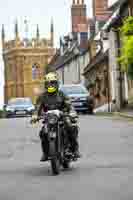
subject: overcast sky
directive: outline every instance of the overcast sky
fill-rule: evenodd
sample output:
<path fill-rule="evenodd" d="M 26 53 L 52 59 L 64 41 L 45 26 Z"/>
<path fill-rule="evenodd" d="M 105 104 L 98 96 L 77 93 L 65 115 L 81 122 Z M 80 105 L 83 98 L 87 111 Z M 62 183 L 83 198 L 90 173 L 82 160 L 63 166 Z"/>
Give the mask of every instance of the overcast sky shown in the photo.
<path fill-rule="evenodd" d="M 22 36 L 24 36 L 24 22 L 25 18 L 27 19 L 29 27 L 29 37 L 34 36 L 36 32 L 36 24 L 38 24 L 40 28 L 40 35 L 43 37 L 49 37 L 50 26 L 51 18 L 53 17 L 54 22 L 55 38 L 55 44 L 58 45 L 59 37 L 59 36 L 69 32 L 71 31 L 71 25 L 70 16 L 71 12 L 70 8 L 72 1 L 73 0 L 21 0 L 1 0 L 0 11 L 0 27 L 3 23 L 5 26 L 5 30 L 6 38 L 9 39 L 14 37 L 14 23 L 17 19 L 18 20 L 19 28 L 21 35 Z M 0 48 L 0 105 L 3 100 L 2 99 L 3 94 L 2 96 L 3 91 L 2 90 L 3 86 L 2 69 L 3 65 L 1 55 L 1 46 Z M 87 6 L 88 7 L 87 11 L 88 16 L 92 16 L 92 8 L 91 4 L 92 0 L 86 0 Z"/>
<path fill-rule="evenodd" d="M 6 35 L 8 38 L 13 37 L 13 31 L 14 27 L 13 24 L 16 19 L 18 19 L 19 24 L 19 28 L 22 34 L 24 35 L 24 21 L 25 17 L 27 18 L 29 26 L 29 35 L 34 35 L 35 33 L 36 28 L 36 24 L 39 24 L 40 28 L 40 32 L 42 37 L 44 36 L 45 37 L 49 36 L 50 24 L 51 18 L 52 16 L 54 20 L 55 30 L 56 43 L 60 34 L 62 34 L 66 33 L 70 31 L 70 8 L 72 0 L 36 0 L 38 1 L 32 0 L 25 0 L 21 1 L 17 0 L 3 0 L 1 1 L 0 12 L 0 24 L 5 23 Z M 88 5 L 88 15 L 91 15 L 91 0 L 85 0 Z"/>

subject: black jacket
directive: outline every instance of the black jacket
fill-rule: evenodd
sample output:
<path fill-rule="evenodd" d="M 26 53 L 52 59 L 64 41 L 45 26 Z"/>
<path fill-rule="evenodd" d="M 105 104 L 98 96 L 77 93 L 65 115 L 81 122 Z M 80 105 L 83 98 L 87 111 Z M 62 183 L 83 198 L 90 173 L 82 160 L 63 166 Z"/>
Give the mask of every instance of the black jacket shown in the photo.
<path fill-rule="evenodd" d="M 58 91 L 58 92 L 54 94 L 50 94 L 46 92 L 44 92 L 41 96 L 40 95 L 37 99 L 36 103 L 37 115 L 40 116 L 42 112 L 46 112 L 47 110 L 58 109 L 65 112 L 70 112 L 72 108 L 72 107 L 69 97 L 66 96 L 62 91 Z"/>

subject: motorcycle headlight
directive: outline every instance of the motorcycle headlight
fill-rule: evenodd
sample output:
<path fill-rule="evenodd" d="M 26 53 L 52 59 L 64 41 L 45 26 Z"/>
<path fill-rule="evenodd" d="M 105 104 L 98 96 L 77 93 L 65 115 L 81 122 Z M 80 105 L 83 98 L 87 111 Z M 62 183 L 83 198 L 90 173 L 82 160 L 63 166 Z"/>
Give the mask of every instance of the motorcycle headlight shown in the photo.
<path fill-rule="evenodd" d="M 48 123 L 51 124 L 56 124 L 58 121 L 58 117 L 55 115 L 48 115 Z"/>

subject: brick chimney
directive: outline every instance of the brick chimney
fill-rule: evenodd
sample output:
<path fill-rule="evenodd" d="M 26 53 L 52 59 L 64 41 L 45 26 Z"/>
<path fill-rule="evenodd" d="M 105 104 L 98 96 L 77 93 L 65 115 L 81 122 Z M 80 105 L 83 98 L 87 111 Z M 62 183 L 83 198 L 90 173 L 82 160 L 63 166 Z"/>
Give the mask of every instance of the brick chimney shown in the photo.
<path fill-rule="evenodd" d="M 88 25 L 87 12 L 87 8 L 85 3 L 84 0 L 73 0 L 72 6 L 71 9 L 72 26 L 72 33 L 75 39 L 80 38 L 80 40 L 82 44 L 82 45 L 84 49 L 84 44 L 85 46 L 88 40 Z"/>
<path fill-rule="evenodd" d="M 95 21 L 99 22 L 99 24 L 100 22 L 102 26 L 103 25 L 112 13 L 112 12 L 108 10 L 108 0 L 93 0 L 93 15 L 95 19 Z"/>

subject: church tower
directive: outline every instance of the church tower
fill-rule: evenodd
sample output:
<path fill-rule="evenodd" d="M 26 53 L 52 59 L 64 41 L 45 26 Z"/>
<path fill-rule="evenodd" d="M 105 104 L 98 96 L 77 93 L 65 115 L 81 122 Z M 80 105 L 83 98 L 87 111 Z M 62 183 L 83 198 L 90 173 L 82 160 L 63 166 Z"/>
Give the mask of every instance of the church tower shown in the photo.
<path fill-rule="evenodd" d="M 84 1 L 85 0 L 73 0 L 71 10 L 72 27 L 72 32 L 74 37 L 76 38 L 80 38 L 81 44 L 81 46 L 84 46 L 88 39 L 88 26 L 87 11 L 87 7 Z"/>
<path fill-rule="evenodd" d="M 38 42 L 39 41 L 40 37 L 39 25 L 37 24 L 36 34 L 36 38 Z"/>
<path fill-rule="evenodd" d="M 54 37 L 53 34 L 53 28 L 51 31 L 51 36 L 48 38 L 41 38 L 40 35 L 39 26 L 37 25 L 35 36 L 32 38 L 25 37 L 21 38 L 19 32 L 18 27 L 18 23 L 16 22 L 14 26 L 14 38 L 11 40 L 7 41 L 5 37 L 4 24 L 2 27 L 2 32 L 1 34 L 3 47 L 2 49 L 5 73 L 5 90 L 4 88 L 5 96 L 5 103 L 7 103 L 10 98 L 17 97 L 30 97 L 32 100 L 34 104 L 36 99 L 35 93 L 36 89 L 38 89 L 44 86 L 44 76 L 46 72 L 45 68 L 54 55 L 55 51 L 53 44 Z"/>
<path fill-rule="evenodd" d="M 54 26 L 53 17 L 51 20 L 50 34 L 51 36 L 50 35 L 51 39 L 50 37 L 51 41 L 51 45 L 54 46 Z"/>

